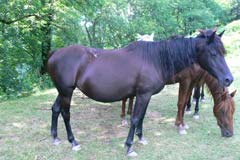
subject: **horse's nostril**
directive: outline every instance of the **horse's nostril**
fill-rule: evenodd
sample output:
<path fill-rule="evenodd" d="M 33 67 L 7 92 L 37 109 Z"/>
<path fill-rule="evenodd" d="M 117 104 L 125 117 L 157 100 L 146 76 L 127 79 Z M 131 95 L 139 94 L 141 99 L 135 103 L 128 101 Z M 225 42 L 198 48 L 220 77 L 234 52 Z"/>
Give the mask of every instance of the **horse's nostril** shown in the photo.
<path fill-rule="evenodd" d="M 225 81 L 226 86 L 229 86 L 232 82 L 233 80 L 229 78 L 226 78 Z"/>
<path fill-rule="evenodd" d="M 229 130 L 225 131 L 225 137 L 231 137 L 233 134 L 229 131 L 227 131 Z"/>

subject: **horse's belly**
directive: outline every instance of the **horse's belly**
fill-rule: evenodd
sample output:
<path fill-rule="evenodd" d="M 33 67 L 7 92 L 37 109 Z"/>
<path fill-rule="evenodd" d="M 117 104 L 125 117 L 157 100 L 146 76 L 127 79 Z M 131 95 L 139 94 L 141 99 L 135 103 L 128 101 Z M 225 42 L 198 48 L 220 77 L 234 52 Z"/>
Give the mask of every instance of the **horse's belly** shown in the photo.
<path fill-rule="evenodd" d="M 131 95 L 134 94 L 134 89 L 132 86 L 128 85 L 117 85 L 117 83 L 108 83 L 104 82 L 104 83 L 94 81 L 92 82 L 87 81 L 84 85 L 83 89 L 81 89 L 87 96 L 95 100 L 103 102 L 110 102 L 122 100 L 122 99 Z"/>
<path fill-rule="evenodd" d="M 124 73 L 115 72 L 114 70 L 110 70 L 103 72 L 98 69 L 93 72 L 87 73 L 86 74 L 81 82 L 78 86 L 82 92 L 92 99 L 103 102 L 110 102 L 122 100 L 124 98 L 135 94 L 135 91 L 136 75 L 131 73 L 131 72 L 126 73 L 127 71 Z"/>

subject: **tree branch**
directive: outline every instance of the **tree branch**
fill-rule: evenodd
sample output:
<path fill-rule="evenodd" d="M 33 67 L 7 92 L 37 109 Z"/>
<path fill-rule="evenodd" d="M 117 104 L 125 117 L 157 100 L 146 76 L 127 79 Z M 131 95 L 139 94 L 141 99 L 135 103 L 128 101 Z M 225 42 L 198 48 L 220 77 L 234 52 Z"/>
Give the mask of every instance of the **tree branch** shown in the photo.
<path fill-rule="evenodd" d="M 13 20 L 0 19 L 0 22 L 6 24 L 10 24 L 14 23 L 18 21 L 20 21 L 27 18 L 31 17 L 35 17 L 39 19 L 42 18 L 38 15 L 34 14 L 28 14 L 30 15 L 25 15 L 21 17 L 17 18 Z"/>

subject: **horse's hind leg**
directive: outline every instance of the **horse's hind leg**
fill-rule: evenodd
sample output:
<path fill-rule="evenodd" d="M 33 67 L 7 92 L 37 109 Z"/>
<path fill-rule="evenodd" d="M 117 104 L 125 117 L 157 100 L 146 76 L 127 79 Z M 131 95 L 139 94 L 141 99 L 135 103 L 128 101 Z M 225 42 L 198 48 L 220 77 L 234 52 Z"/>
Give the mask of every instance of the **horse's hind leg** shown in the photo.
<path fill-rule="evenodd" d="M 196 87 L 194 91 L 194 98 L 196 99 L 195 110 L 193 117 L 195 119 L 199 119 L 199 112 L 198 114 L 199 110 L 199 106 L 200 92 L 200 87 Z"/>
<path fill-rule="evenodd" d="M 131 115 L 132 114 L 132 110 L 133 106 L 134 97 L 130 97 L 129 100 L 129 102 L 127 114 Z"/>
<path fill-rule="evenodd" d="M 80 150 L 80 146 L 77 141 L 76 141 L 72 132 L 70 121 L 70 104 L 72 96 L 73 89 L 72 91 L 67 94 L 66 94 L 63 96 L 61 96 L 61 114 L 64 120 L 65 125 L 67 133 L 68 139 L 68 140 L 72 145 L 72 149 L 75 150 Z"/>
<path fill-rule="evenodd" d="M 51 130 L 51 134 L 53 138 L 53 144 L 57 145 L 60 144 L 60 141 L 58 137 L 57 136 L 57 129 L 58 121 L 58 117 L 60 113 L 60 99 L 59 95 L 58 95 L 56 100 L 52 107 L 52 119 Z"/>
<path fill-rule="evenodd" d="M 205 97 L 204 92 L 204 82 L 201 87 L 201 102 L 202 100 L 204 103 L 205 99 L 204 95 Z"/>
<path fill-rule="evenodd" d="M 128 126 L 128 123 L 126 119 L 125 108 L 126 110 L 126 104 L 127 98 L 126 98 L 122 100 L 122 111 L 121 115 L 122 121 L 122 126 Z"/>
<path fill-rule="evenodd" d="M 191 113 L 191 93 L 188 99 L 186 111 L 186 114 L 190 115 Z"/>

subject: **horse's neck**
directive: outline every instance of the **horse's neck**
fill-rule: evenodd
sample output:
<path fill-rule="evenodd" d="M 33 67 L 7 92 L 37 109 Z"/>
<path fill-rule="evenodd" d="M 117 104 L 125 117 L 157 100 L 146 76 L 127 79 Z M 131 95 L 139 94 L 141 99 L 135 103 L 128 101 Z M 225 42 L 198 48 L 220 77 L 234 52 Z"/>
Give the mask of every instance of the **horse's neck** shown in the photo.
<path fill-rule="evenodd" d="M 206 74 L 206 78 L 205 81 L 212 95 L 214 100 L 214 104 L 217 104 L 220 100 L 221 102 L 221 97 L 224 91 L 222 87 L 219 84 L 217 79 L 212 77 L 210 74 Z"/>

